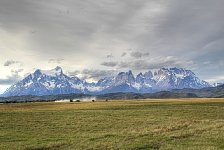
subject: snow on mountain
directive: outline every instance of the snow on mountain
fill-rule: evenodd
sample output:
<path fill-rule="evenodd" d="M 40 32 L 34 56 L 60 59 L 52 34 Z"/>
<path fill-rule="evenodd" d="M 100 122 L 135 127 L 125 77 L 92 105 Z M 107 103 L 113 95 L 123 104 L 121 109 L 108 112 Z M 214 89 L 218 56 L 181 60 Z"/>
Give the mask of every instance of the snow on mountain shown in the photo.
<path fill-rule="evenodd" d="M 65 94 L 74 93 L 97 94 L 109 93 L 122 92 L 135 92 L 146 93 L 164 90 L 178 89 L 187 88 L 196 88 L 196 89 L 211 86 L 206 82 L 199 79 L 192 71 L 179 68 L 162 68 L 158 70 L 153 73 L 150 71 L 144 73 L 140 73 L 135 77 L 131 71 L 118 73 L 118 75 L 113 77 L 108 77 L 101 79 L 96 83 L 89 83 L 80 79 L 77 77 L 70 77 L 64 74 L 62 68 L 56 67 L 55 69 L 49 70 L 37 70 L 33 73 L 29 75 L 22 80 L 14 84 L 8 89 L 4 92 L 3 96 L 9 96 L 32 95 L 48 95 Z"/>
<path fill-rule="evenodd" d="M 156 82 L 156 87 L 159 89 L 173 89 L 192 88 L 196 88 L 196 89 L 210 86 L 208 83 L 204 81 L 199 79 L 191 70 L 187 70 L 180 68 L 161 68 L 156 72 L 154 77 L 153 78 Z"/>
<path fill-rule="evenodd" d="M 79 79 L 76 77 L 69 77 L 65 75 L 60 67 L 56 67 L 55 69 L 47 71 L 39 70 L 39 69 L 22 80 L 18 82 L 13 85 L 8 89 L 6 91 L 3 95 L 6 96 L 29 95 L 44 95 L 57 94 L 78 93 L 82 93 L 83 86 L 83 82 Z"/>

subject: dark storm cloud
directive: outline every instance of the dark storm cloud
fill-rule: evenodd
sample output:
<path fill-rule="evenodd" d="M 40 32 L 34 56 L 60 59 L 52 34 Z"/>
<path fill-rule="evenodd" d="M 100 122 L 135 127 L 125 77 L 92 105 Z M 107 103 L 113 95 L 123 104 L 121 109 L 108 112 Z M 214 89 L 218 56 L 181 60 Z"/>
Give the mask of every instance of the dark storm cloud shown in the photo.
<path fill-rule="evenodd" d="M 112 58 L 115 57 L 111 54 L 109 54 L 105 57 L 108 58 Z"/>
<path fill-rule="evenodd" d="M 1 0 L 0 5 L 0 17 L 1 27 L 11 31 L 29 30 L 31 32 L 35 31 L 35 35 L 31 36 L 35 40 L 34 45 L 42 45 L 42 48 L 35 50 L 48 53 L 54 52 L 55 54 L 62 53 L 61 48 L 66 47 L 63 52 L 71 52 L 77 51 L 83 47 L 82 44 L 86 44 L 86 40 L 90 42 L 99 34 L 101 38 L 115 37 L 126 43 L 135 43 L 141 47 L 146 47 L 157 46 L 153 48 L 165 54 L 170 53 L 175 53 L 180 54 L 186 51 L 192 52 L 217 39 L 223 38 L 223 15 L 224 11 L 222 7 L 224 5 L 224 1 L 220 0 L 213 1 L 209 0 L 190 0 L 186 1 L 182 0 L 160 0 L 156 1 L 152 0 L 148 1 L 144 0 L 137 1 L 133 0 L 126 0 L 120 1 L 116 0 L 106 1 L 101 0 L 91 1 L 85 0 L 81 1 L 55 0 L 43 1 L 21 0 L 15 6 L 15 1 L 11 0 Z M 142 33 L 139 31 L 142 27 L 146 31 Z M 70 47 L 76 47 L 71 50 Z M 137 35 L 133 34 L 137 31 Z"/>
<path fill-rule="evenodd" d="M 76 71 L 69 71 L 66 73 L 70 76 L 76 76 L 82 72 L 78 70 L 74 70 Z"/>
<path fill-rule="evenodd" d="M 79 1 L 71 1 L 67 0 L 63 1 L 59 0 L 40 1 L 26 0 L 20 0 L 20 2 L 15 5 L 15 1 L 11 0 L 1 0 L 0 5 L 0 17 L 1 27 L 11 32 L 18 32 L 22 31 L 31 33 L 30 38 L 32 41 L 31 43 L 35 50 L 46 55 L 54 53 L 53 55 L 74 52 L 85 51 L 86 43 L 94 42 L 94 38 L 98 36 L 103 39 L 106 39 L 110 36 L 117 36 L 123 33 L 124 27 L 127 21 L 144 6 L 146 0 L 141 0 L 137 2 L 134 0 L 129 0 L 119 1 L 115 0 L 109 1 L 100 0 L 92 1 L 87 0 Z"/>
<path fill-rule="evenodd" d="M 102 62 L 101 64 L 102 66 L 111 67 L 115 67 L 117 64 L 117 62 L 111 61 L 109 62 Z"/>
<path fill-rule="evenodd" d="M 121 54 L 121 57 L 125 57 L 127 54 L 128 53 L 124 52 Z"/>
<path fill-rule="evenodd" d="M 130 55 L 135 58 L 137 58 L 148 57 L 149 55 L 149 53 L 148 52 L 144 53 L 143 53 L 139 51 L 134 51 L 136 52 L 131 52 Z"/>
<path fill-rule="evenodd" d="M 101 63 L 101 65 L 108 67 L 114 67 L 119 70 L 125 69 L 138 70 L 144 70 L 157 69 L 165 67 L 180 67 L 189 68 L 193 68 L 195 64 L 194 62 L 189 60 L 187 61 L 171 56 L 166 56 L 168 57 L 153 57 L 151 58 L 147 57 L 147 59 L 143 58 L 140 59 L 141 58 L 137 57 L 138 59 L 134 59 L 134 60 L 129 58 L 124 61 L 125 60 L 120 61 L 106 62 Z M 141 54 L 142 56 L 142 53 Z"/>
<path fill-rule="evenodd" d="M 12 60 L 8 60 L 2 65 L 6 66 L 10 66 L 11 65 L 20 63 L 21 65 L 21 62 L 19 61 Z"/>
<path fill-rule="evenodd" d="M 113 75 L 114 73 L 114 71 L 112 70 L 94 70 L 86 69 L 82 71 L 82 73 L 85 77 L 86 78 L 100 79 L 104 77 L 108 77 Z"/>
<path fill-rule="evenodd" d="M 3 85 L 9 85 L 14 83 L 22 78 L 19 74 L 19 73 L 23 71 L 23 69 L 19 69 L 17 70 L 11 70 L 11 75 L 7 76 L 5 79 L 0 79 L 0 84 Z"/>
<path fill-rule="evenodd" d="M 120 62 L 118 66 L 122 69 L 122 68 L 125 69 L 130 68 L 134 70 L 145 70 L 156 69 L 164 67 L 181 67 L 185 66 L 182 64 L 186 62 L 179 61 L 175 59 L 165 58 L 160 58 L 158 59 L 156 60 L 158 61 L 152 60 L 151 61 L 145 60 L 138 60 L 132 61 Z M 186 63 L 186 64 L 190 65 L 192 63 Z"/>
<path fill-rule="evenodd" d="M 15 75 L 11 75 L 13 76 L 7 76 L 7 78 L 5 79 L 0 79 L 0 84 L 3 85 L 10 85 L 16 82 L 18 80 L 15 80 L 19 77 Z"/>
<path fill-rule="evenodd" d="M 198 60 L 195 58 L 201 55 L 206 53 L 205 47 L 211 43 L 216 41 L 223 40 L 224 36 L 224 30 L 223 32 L 224 22 L 223 17 L 224 11 L 223 7 L 224 1 L 220 0 L 211 1 L 209 0 L 189 0 L 185 1 L 181 0 L 169 0 L 164 6 L 164 13 L 160 14 L 157 18 L 153 19 L 155 24 L 153 30 L 154 36 L 150 43 L 154 46 L 156 46 L 155 53 L 166 55 L 174 55 L 178 56 L 185 55 L 185 57 L 189 57 L 194 60 Z M 142 38 L 142 44 L 148 48 L 149 44 L 149 38 L 151 38 L 150 34 L 146 34 Z M 209 50 L 216 54 L 217 47 L 213 45 Z M 207 59 L 211 60 L 215 60 L 215 59 L 206 55 Z M 222 52 L 222 56 L 224 55 Z"/>

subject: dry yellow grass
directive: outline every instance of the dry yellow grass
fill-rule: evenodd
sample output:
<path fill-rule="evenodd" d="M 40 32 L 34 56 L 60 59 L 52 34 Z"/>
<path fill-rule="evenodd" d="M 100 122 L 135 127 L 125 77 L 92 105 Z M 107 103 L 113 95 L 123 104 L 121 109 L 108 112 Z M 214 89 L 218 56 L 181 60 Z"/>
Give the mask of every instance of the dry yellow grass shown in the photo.
<path fill-rule="evenodd" d="M 206 149 L 224 149 L 224 99 L 150 99 L 146 100 L 104 101 L 89 102 L 59 103 L 52 102 L 38 103 L 0 104 L 0 149 L 33 149 L 37 150 L 46 149 L 52 150 L 71 149 L 179 149 Z"/>

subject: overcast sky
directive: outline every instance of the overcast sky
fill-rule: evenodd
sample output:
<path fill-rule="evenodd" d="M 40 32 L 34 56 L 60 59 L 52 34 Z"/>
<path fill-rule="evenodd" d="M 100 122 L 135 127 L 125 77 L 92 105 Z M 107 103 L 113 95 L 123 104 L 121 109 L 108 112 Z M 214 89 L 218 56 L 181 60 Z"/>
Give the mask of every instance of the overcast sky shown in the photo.
<path fill-rule="evenodd" d="M 164 67 L 181 67 L 193 70 L 200 78 L 210 82 L 220 82 L 224 81 L 224 10 L 224 0 L 0 0 L 0 94 L 10 85 L 38 68 L 45 70 L 61 66 L 66 74 L 75 75 L 88 80 L 93 80 L 122 71 L 132 70 L 137 72 Z"/>

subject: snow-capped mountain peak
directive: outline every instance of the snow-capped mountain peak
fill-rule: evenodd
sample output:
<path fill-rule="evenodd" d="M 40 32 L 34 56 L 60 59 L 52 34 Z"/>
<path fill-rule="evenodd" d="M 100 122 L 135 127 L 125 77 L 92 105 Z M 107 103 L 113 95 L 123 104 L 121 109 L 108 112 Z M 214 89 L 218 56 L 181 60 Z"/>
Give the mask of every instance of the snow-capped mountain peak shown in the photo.
<path fill-rule="evenodd" d="M 29 75 L 22 80 L 12 85 L 3 95 L 4 96 L 32 95 L 48 95 L 76 93 L 100 94 L 104 93 L 119 92 L 139 92 L 148 93 L 162 90 L 166 90 L 188 88 L 200 88 L 212 86 L 206 82 L 198 78 L 192 71 L 181 68 L 162 68 L 152 73 L 152 71 L 148 71 L 144 73 L 140 73 L 135 77 L 131 70 L 127 72 L 119 72 L 116 76 L 108 77 L 101 79 L 96 83 L 89 83 L 78 78 L 74 76 L 70 77 L 64 74 L 61 67 L 57 67 L 51 70 L 42 70 L 38 69 L 33 73 Z"/>

